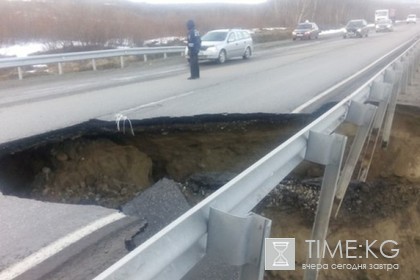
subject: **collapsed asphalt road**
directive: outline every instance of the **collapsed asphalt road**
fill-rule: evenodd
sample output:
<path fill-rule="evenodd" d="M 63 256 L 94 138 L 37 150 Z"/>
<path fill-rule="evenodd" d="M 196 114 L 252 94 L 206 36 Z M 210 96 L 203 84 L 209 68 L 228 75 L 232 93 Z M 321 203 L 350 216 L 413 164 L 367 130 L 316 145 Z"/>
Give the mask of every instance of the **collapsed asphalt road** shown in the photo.
<path fill-rule="evenodd" d="M 116 131 L 115 124 L 111 126 L 103 125 L 98 131 L 76 129 L 71 133 L 48 137 L 39 142 L 35 139 L 8 147 L 11 153 L 3 153 L 0 162 L 1 191 L 8 197 L 17 196 L 45 201 L 69 204 L 100 205 L 115 209 L 121 209 L 131 218 L 97 242 L 93 242 L 60 266 L 56 267 L 41 279 L 69 279 L 76 267 L 86 267 L 77 271 L 78 279 L 93 276 L 105 269 L 175 217 L 211 193 L 245 168 L 288 138 L 311 120 L 314 116 L 269 116 L 265 115 L 219 121 L 207 119 L 199 123 L 184 122 L 165 124 L 134 124 L 135 137 L 127 129 L 126 134 Z M 420 174 L 415 164 L 420 125 L 418 108 L 398 107 L 393 134 L 388 151 L 378 150 L 371 171 L 370 181 L 380 180 L 381 184 L 357 185 L 351 189 L 339 222 L 333 223 L 332 228 L 341 234 L 351 233 L 355 235 L 352 225 L 356 223 L 363 227 L 364 235 L 374 238 L 384 225 L 398 228 L 402 217 L 407 216 L 413 221 L 408 232 L 417 233 L 419 211 L 415 207 L 419 189 L 416 183 Z M 274 221 L 273 236 L 283 236 L 282 221 L 287 220 L 289 234 L 303 238 L 304 234 L 309 234 L 319 188 L 314 183 L 304 184 L 292 180 L 275 190 L 257 210 Z M 324 171 L 319 166 L 304 164 L 291 175 L 295 178 L 320 178 Z M 407 247 L 418 246 L 416 235 L 403 236 L 386 230 L 383 238 L 398 238 L 400 243 Z M 412 254 L 404 254 L 399 261 L 405 265 L 402 274 L 409 278 L 416 273 Z M 352 137 L 354 131 L 351 126 L 343 125 L 339 132 Z M 167 205 L 166 212 L 147 213 L 146 209 L 156 211 L 160 205 Z M 384 272 L 380 275 L 384 279 L 396 278 L 399 274 Z M 380 202 L 391 197 L 393 201 L 384 207 Z M 268 273 L 268 279 L 277 279 L 277 273 Z M 154 202 L 154 207 L 148 207 L 145 201 Z M 386 189 L 386 196 L 378 196 Z M 304 256 L 299 256 L 299 262 L 304 261 Z M 97 253 L 105 258 L 96 258 Z M 355 276 L 349 272 L 349 277 Z"/>
<path fill-rule="evenodd" d="M 78 250 L 65 249 L 61 254 L 65 264 L 55 262 L 38 266 L 21 275 L 24 280 L 36 276 L 40 279 L 65 279 L 69 276 L 84 279 L 95 276 L 185 211 L 285 140 L 310 121 L 313 117 L 303 116 L 249 115 L 245 116 L 215 116 L 191 119 L 161 120 L 160 124 L 133 123 L 135 136 L 128 129 L 125 134 L 116 129 L 115 123 L 101 123 L 95 122 L 18 142 L 5 146 L 0 161 L 1 192 L 7 197 L 17 196 L 47 203 L 55 202 L 65 205 L 101 206 L 122 211 L 127 217 L 113 227 L 99 230 L 108 234 L 92 236 L 90 242 L 81 241 Z M 47 229 L 60 234 L 55 228 Z M 74 266 L 79 267 L 75 276 Z M 170 178 L 176 181 L 170 181 L 164 178 Z M 96 237 L 99 242 L 92 242 Z M 85 213 L 90 212 L 86 207 Z"/>
<path fill-rule="evenodd" d="M 96 131 L 92 130 L 93 126 L 77 127 L 55 134 L 28 139 L 7 147 L 12 154 L 5 154 L 0 160 L 0 176 L 3 182 L 1 190 L 6 195 L 10 194 L 52 202 L 92 204 L 113 208 L 117 208 L 132 199 L 135 194 L 145 189 L 166 176 L 178 182 L 185 182 L 190 176 L 200 173 L 231 173 L 238 174 L 299 130 L 314 117 L 309 116 L 248 115 L 246 116 L 214 116 L 210 118 L 197 118 L 173 120 L 169 123 L 163 119 L 161 123 L 145 124 L 135 123 L 134 137 L 128 129 L 126 133 L 118 132 L 114 123 L 94 123 Z"/>

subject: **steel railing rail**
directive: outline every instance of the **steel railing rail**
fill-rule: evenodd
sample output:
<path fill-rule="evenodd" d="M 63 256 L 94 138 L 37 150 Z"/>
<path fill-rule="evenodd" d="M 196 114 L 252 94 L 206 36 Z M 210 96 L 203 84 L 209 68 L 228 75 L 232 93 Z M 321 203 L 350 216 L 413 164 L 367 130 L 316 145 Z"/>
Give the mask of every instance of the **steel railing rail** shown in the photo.
<path fill-rule="evenodd" d="M 93 51 L 80 52 L 57 54 L 43 55 L 13 58 L 4 58 L 0 59 L 0 69 L 18 67 L 19 79 L 23 79 L 23 75 L 21 67 L 26 66 L 57 63 L 59 70 L 59 74 L 63 74 L 62 67 L 62 63 L 85 60 L 92 60 L 92 64 L 93 70 L 96 70 L 96 64 L 95 60 L 98 59 L 116 57 L 120 57 L 121 68 L 124 68 L 124 56 L 134 56 L 143 55 L 145 61 L 147 61 L 147 56 L 154 54 L 162 54 L 165 59 L 169 53 L 178 53 L 183 55 L 185 47 L 181 46 L 174 46 L 172 47 L 147 47 L 137 48 L 117 49 Z"/>
<path fill-rule="evenodd" d="M 414 60 L 417 64 L 420 53 L 417 47 L 418 41 L 414 41 L 404 52 L 358 89 L 275 149 L 177 219 L 95 278 L 95 280 L 122 279 L 181 279 L 211 251 L 209 247 L 213 246 L 209 225 L 214 225 L 213 209 L 234 217 L 248 217 L 250 211 L 300 163 L 306 160 L 325 165 L 324 181 L 321 188 L 320 201 L 316 215 L 311 239 L 325 240 L 327 229 L 333 206 L 333 200 L 336 196 L 337 184 L 341 171 L 347 168 L 346 174 L 355 169 L 351 164 L 347 164 L 341 169 L 346 141 L 346 137 L 334 133 L 337 127 L 345 121 L 352 122 L 363 129 L 373 127 L 372 123 L 379 123 L 379 116 L 384 119 L 385 115 L 380 108 L 389 106 L 392 94 L 398 94 L 398 91 L 391 91 L 390 88 L 402 88 L 402 77 L 410 77 L 415 68 L 408 62 Z M 367 137 L 366 133 L 360 133 L 352 145 L 363 145 Z M 219 249 L 219 257 L 230 255 L 235 245 L 231 247 Z M 317 279 L 317 271 L 307 271 L 305 275 L 305 279 Z M 361 148 L 356 146 L 352 155 L 348 155 L 349 158 L 358 157 Z M 386 77 L 391 70 L 395 74 L 393 82 Z M 319 263 L 321 259 L 308 259 L 308 263 Z M 264 261 L 263 248 L 260 248 L 260 262 Z M 237 224 L 231 223 L 224 228 L 234 228 Z M 251 279 L 243 273 L 240 279 Z M 379 106 L 369 104 L 379 100 Z M 262 279 L 262 273 L 252 279 Z M 390 81 L 398 86 L 391 87 Z M 257 263 L 257 269 L 262 269 Z M 262 241 L 257 244 L 264 245 Z"/>

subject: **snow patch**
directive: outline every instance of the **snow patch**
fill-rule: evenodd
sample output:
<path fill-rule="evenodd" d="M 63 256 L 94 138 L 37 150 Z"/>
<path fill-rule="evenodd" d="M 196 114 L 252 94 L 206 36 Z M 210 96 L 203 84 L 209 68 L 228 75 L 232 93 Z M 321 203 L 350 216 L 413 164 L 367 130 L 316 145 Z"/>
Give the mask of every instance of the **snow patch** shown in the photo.
<path fill-rule="evenodd" d="M 41 43 L 32 42 L 32 43 L 19 44 L 8 46 L 4 46 L 0 47 L 0 55 L 3 56 L 25 57 L 33 53 L 34 53 L 45 50 L 45 44 Z"/>

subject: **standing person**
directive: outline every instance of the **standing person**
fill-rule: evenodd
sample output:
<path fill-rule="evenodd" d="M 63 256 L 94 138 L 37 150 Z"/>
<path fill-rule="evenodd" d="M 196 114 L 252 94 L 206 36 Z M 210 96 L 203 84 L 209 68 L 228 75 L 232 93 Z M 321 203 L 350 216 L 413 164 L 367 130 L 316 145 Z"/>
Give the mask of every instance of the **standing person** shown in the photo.
<path fill-rule="evenodd" d="M 200 74 L 198 60 L 198 54 L 200 50 L 201 44 L 201 39 L 199 33 L 195 28 L 195 24 L 193 20 L 188 20 L 187 24 L 188 32 L 188 52 L 189 56 L 190 72 L 191 76 L 187 79 L 196 79 L 200 78 Z"/>

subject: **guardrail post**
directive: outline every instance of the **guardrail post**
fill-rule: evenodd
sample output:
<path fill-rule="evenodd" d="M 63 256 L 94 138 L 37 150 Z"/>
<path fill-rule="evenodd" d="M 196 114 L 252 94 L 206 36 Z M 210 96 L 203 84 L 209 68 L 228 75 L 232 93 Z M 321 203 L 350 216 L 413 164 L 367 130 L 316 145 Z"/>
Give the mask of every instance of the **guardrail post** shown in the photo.
<path fill-rule="evenodd" d="M 405 94 L 407 93 L 407 89 L 409 82 L 409 65 L 408 60 L 405 56 L 402 60 L 403 74 L 401 81 L 401 94 Z"/>
<path fill-rule="evenodd" d="M 373 82 L 370 91 L 370 95 L 368 101 L 377 103 L 379 102 L 378 108 L 373 122 L 370 136 L 365 149 L 364 154 L 361 159 L 360 169 L 357 177 L 359 181 L 365 182 L 367 178 L 368 173 L 373 157 L 379 138 L 385 115 L 388 106 L 390 94 L 392 90 L 392 85 L 384 82 Z"/>
<path fill-rule="evenodd" d="M 190 280 L 200 279 L 207 280 L 214 279 L 215 275 L 209 275 L 213 270 L 223 264 L 224 267 L 232 267 L 235 269 L 227 269 L 226 274 L 224 279 L 257 280 L 262 280 L 264 275 L 264 240 L 269 237 L 271 228 L 271 220 L 252 213 L 245 217 L 236 216 L 210 207 L 208 227 L 207 248 L 206 257 L 189 272 L 182 280 Z M 233 276 L 239 274 L 239 278 Z M 229 275 L 230 272 L 235 275 Z"/>
<path fill-rule="evenodd" d="M 405 55 L 404 60 L 405 64 L 406 63 L 407 80 L 407 86 L 409 86 L 411 81 L 410 82 L 411 76 L 411 69 L 410 56 L 410 52 L 409 52 Z"/>
<path fill-rule="evenodd" d="M 147 56 L 145 53 L 143 56 L 144 62 L 147 62 L 148 61 Z"/>
<path fill-rule="evenodd" d="M 62 75 L 63 74 L 62 63 L 60 62 L 59 61 L 58 66 L 59 75 Z"/>
<path fill-rule="evenodd" d="M 22 68 L 21 67 L 17 67 L 18 71 L 18 76 L 19 80 L 22 80 L 23 79 L 23 75 Z"/>
<path fill-rule="evenodd" d="M 125 65 L 124 62 L 125 64 L 124 57 L 122 56 L 120 56 L 120 62 L 121 68 L 122 70 L 125 66 Z"/>
<path fill-rule="evenodd" d="M 387 147 L 390 137 L 392 126 L 393 121 L 395 113 L 400 85 L 400 81 L 402 77 L 402 70 L 395 64 L 394 70 L 390 69 L 386 70 L 385 77 L 384 81 L 392 84 L 392 90 L 387 112 L 385 117 L 385 121 L 384 126 L 382 137 L 382 147 L 385 148 Z"/>
<path fill-rule="evenodd" d="M 357 125 L 358 127 L 356 135 L 354 139 L 339 179 L 335 199 L 335 216 L 336 218 L 339 211 L 347 189 L 350 182 L 365 142 L 368 137 L 373 121 L 376 111 L 376 106 L 368 104 L 364 104 L 353 101 L 350 105 L 349 111 L 346 117 L 347 122 Z"/>
<path fill-rule="evenodd" d="M 329 135 L 310 131 L 308 141 L 308 145 L 305 157 L 305 159 L 316 163 L 326 165 L 316 214 L 311 236 L 311 240 L 318 240 L 323 244 L 326 239 L 331 214 L 343 157 L 347 140 L 347 137 L 337 134 Z M 313 280 L 317 279 L 319 270 L 315 269 L 306 269 L 304 275 L 304 280 Z M 320 264 L 322 260 L 323 250 L 320 255 L 311 256 L 307 255 L 307 265 Z M 310 252 L 317 252 L 316 246 L 316 242 L 312 242 Z"/>
<path fill-rule="evenodd" d="M 413 82 L 415 77 L 416 69 L 416 65 L 415 52 L 413 49 L 409 54 L 409 60 L 410 64 L 409 72 L 410 70 L 409 81 L 409 85 L 412 85 Z"/>
<path fill-rule="evenodd" d="M 404 63 L 400 61 L 396 61 L 394 65 L 394 69 L 397 73 L 397 76 L 398 78 L 396 82 L 397 82 L 398 86 L 396 90 L 397 90 L 397 95 L 399 94 L 403 94 L 402 87 L 403 87 L 404 77 Z"/>
<path fill-rule="evenodd" d="M 92 59 L 92 63 L 93 71 L 96 71 L 97 69 L 96 64 L 96 60 L 94 59 Z"/>
<path fill-rule="evenodd" d="M 164 55 L 164 59 L 167 59 L 167 53 L 165 51 Z"/>
<path fill-rule="evenodd" d="M 417 49 L 416 47 L 414 53 L 414 57 L 415 65 L 414 63 L 415 68 L 414 69 L 417 74 L 419 72 L 420 56 L 420 50 L 418 46 L 417 45 Z"/>
<path fill-rule="evenodd" d="M 372 86 L 370 91 L 369 102 L 379 102 L 377 118 L 375 118 L 375 120 L 373 124 L 373 128 L 375 129 L 379 129 L 381 128 L 386 111 L 389 100 L 390 94 L 392 91 L 392 87 L 393 85 L 388 83 L 382 82 L 373 82 Z"/>

